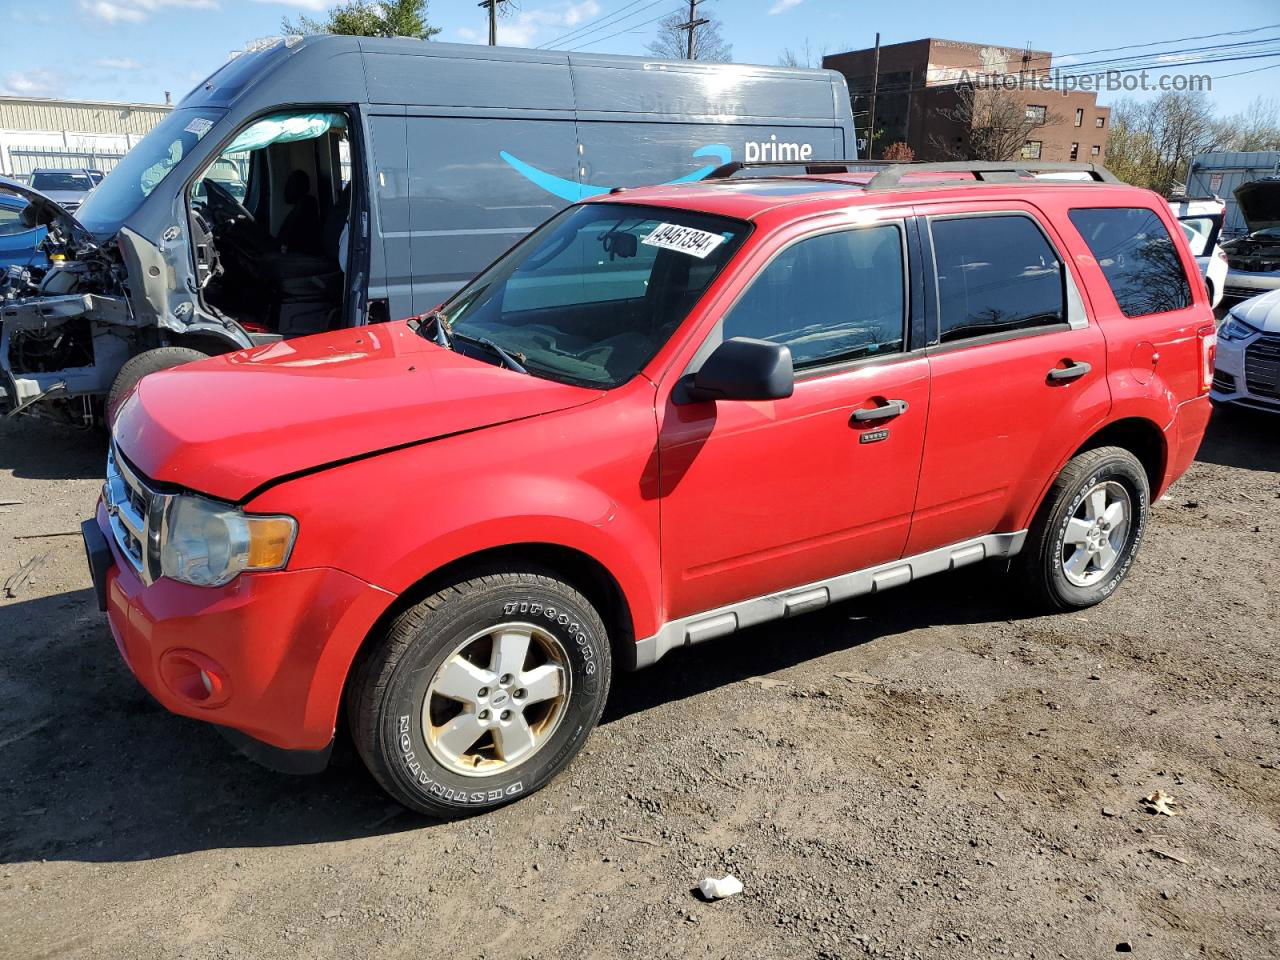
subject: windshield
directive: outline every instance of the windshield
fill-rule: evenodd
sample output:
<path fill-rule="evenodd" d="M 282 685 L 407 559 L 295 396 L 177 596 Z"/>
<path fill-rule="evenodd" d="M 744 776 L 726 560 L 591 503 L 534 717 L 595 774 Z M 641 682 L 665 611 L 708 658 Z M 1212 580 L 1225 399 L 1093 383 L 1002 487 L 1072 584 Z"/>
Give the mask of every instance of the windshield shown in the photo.
<path fill-rule="evenodd" d="M 456 335 L 455 348 L 471 353 L 476 339 L 488 339 L 516 357 L 533 374 L 588 386 L 615 387 L 631 379 L 671 336 L 749 233 L 748 223 L 680 210 L 597 203 L 570 207 L 538 229 L 456 295 L 442 310 Z"/>
<path fill-rule="evenodd" d="M 33 175 L 31 183 L 32 187 L 43 192 L 56 191 L 89 191 L 94 186 L 88 175 L 84 174 L 61 172 L 38 172 Z"/>
<path fill-rule="evenodd" d="M 77 211 L 76 218 L 92 233 L 113 233 L 120 225 L 217 123 L 224 111 L 210 108 L 180 108 L 173 111 L 130 150 Z"/>

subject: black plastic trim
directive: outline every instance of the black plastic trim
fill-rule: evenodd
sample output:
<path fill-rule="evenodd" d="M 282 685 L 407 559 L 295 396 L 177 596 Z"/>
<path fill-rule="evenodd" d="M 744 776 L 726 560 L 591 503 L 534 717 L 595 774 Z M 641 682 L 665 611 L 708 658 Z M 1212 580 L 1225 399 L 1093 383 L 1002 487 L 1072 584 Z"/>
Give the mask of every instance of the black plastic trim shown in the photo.
<path fill-rule="evenodd" d="M 303 775 L 319 773 L 327 767 L 333 748 L 333 741 L 320 750 L 289 750 L 266 743 L 233 728 L 216 725 L 218 732 L 244 756 L 262 766 L 280 773 L 295 775 Z"/>

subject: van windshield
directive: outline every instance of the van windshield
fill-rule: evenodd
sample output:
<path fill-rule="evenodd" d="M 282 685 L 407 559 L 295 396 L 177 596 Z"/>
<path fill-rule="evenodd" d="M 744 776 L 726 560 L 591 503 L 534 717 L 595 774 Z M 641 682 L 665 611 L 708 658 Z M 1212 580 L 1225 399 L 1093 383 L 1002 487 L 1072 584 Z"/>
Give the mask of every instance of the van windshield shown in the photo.
<path fill-rule="evenodd" d="M 211 108 L 180 108 L 174 110 L 129 151 L 77 211 L 76 218 L 93 234 L 107 234 L 116 231 L 123 222 L 217 123 L 225 111 Z"/>
<path fill-rule="evenodd" d="M 588 386 L 610 388 L 629 381 L 666 343 L 751 230 L 745 222 L 680 210 L 595 202 L 568 208 L 538 229 L 451 299 L 441 311 L 455 333 L 454 348 L 487 359 L 489 355 L 474 348 L 479 340 L 489 340 L 514 356 L 533 374 Z"/>

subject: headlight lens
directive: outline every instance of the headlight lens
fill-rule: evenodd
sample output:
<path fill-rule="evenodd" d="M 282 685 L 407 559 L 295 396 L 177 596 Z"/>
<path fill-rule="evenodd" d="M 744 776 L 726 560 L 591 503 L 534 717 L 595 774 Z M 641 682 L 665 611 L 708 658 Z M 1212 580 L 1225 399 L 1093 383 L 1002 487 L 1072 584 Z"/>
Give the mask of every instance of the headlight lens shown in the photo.
<path fill-rule="evenodd" d="M 220 586 L 229 582 L 242 572 L 276 570 L 284 568 L 296 537 L 297 525 L 292 517 L 247 515 L 237 508 L 196 496 L 180 495 L 172 499 L 167 508 L 160 553 L 162 575 L 183 582 L 199 586 Z"/>
<path fill-rule="evenodd" d="M 1238 341 L 1247 339 L 1258 332 L 1255 328 L 1241 320 L 1233 314 L 1229 314 L 1219 330 L 1218 335 L 1221 340 L 1230 341 Z"/>

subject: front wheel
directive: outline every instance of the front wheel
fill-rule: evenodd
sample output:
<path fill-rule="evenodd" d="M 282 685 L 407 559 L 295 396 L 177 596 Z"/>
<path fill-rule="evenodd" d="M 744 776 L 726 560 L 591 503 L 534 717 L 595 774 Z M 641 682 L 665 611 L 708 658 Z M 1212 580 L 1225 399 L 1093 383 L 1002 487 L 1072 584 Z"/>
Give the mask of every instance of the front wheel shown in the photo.
<path fill-rule="evenodd" d="M 553 577 L 533 570 L 504 572 L 478 577 L 449 586 L 401 614 L 356 670 L 349 691 L 349 713 L 354 742 L 371 774 L 390 795 L 409 808 L 433 815 L 450 817 L 497 807 L 543 787 L 572 760 L 599 719 L 610 685 L 611 657 L 605 628 L 595 609 L 577 590 Z"/>
<path fill-rule="evenodd" d="M 1016 563 L 1033 600 L 1056 611 L 1079 609 L 1097 604 L 1112 594 L 1129 572 L 1144 533 L 1150 512 L 1148 479 L 1142 465 L 1132 453 L 1120 447 L 1101 447 L 1078 455 L 1069 462 L 1054 483 L 1030 531 L 1026 544 Z"/>
<path fill-rule="evenodd" d="M 147 350 L 132 357 L 123 364 L 110 387 L 105 406 L 105 417 L 108 427 L 113 424 L 120 407 L 138 382 L 147 374 L 208 358 L 209 354 L 191 347 L 177 346 L 167 346 Z"/>

